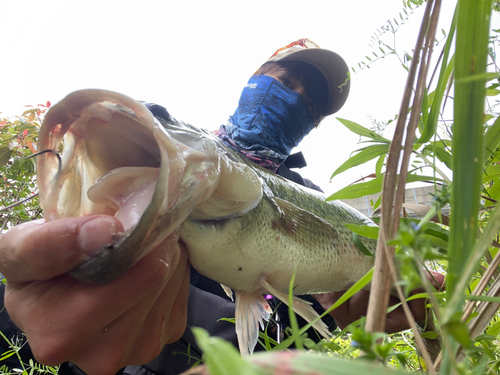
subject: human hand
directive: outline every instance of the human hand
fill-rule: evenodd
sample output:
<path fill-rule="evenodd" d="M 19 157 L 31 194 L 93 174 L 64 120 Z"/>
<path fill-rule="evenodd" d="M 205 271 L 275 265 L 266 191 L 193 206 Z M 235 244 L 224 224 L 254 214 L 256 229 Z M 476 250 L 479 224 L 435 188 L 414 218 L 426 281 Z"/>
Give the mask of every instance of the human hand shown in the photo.
<path fill-rule="evenodd" d="M 339 327 L 343 329 L 349 325 L 367 314 L 369 295 L 370 291 L 361 290 L 345 302 L 330 313 Z M 389 333 L 399 332 L 410 328 L 410 325 L 403 310 L 402 305 L 387 314 L 386 326 L 385 331 Z M 408 305 L 416 322 L 424 321 L 426 318 L 426 299 L 421 298 L 408 301 Z M 340 292 L 326 293 L 313 296 L 322 306 L 326 311 L 344 294 L 345 290 Z M 428 278 L 436 289 L 442 288 L 444 281 L 444 275 L 433 271 L 429 271 Z M 396 297 L 390 295 L 389 306 L 395 305 L 402 302 Z M 424 293 L 423 288 L 418 288 L 409 293 L 412 295 Z"/>
<path fill-rule="evenodd" d="M 189 289 L 189 270 L 185 246 L 179 245 L 177 235 L 173 234 L 119 278 L 104 286 L 86 284 L 78 281 L 66 273 L 84 261 L 103 244 L 110 243 L 113 235 L 122 229 L 122 225 L 112 216 L 89 216 L 85 217 L 63 219 L 49 222 L 35 221 L 15 227 L 0 238 L 0 271 L 7 279 L 5 305 L 13 321 L 25 332 L 35 357 L 41 364 L 54 365 L 67 361 L 73 362 L 84 371 L 91 374 L 113 374 L 126 365 L 146 363 L 158 355 L 165 344 L 178 340 L 185 330 L 187 305 Z"/>

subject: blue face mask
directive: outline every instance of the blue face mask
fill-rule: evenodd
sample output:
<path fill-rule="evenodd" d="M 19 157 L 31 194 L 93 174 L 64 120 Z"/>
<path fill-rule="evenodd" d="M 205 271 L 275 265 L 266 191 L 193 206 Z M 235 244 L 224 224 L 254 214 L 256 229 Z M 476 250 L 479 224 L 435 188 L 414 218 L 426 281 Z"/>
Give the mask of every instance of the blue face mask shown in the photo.
<path fill-rule="evenodd" d="M 293 148 L 297 146 L 300 142 L 315 126 L 314 120 L 301 94 L 288 88 L 273 78 L 265 75 L 252 76 L 243 90 L 239 102 L 238 108 L 230 119 L 230 123 L 226 128 L 228 134 L 241 148 L 252 149 L 263 147 L 277 152 L 287 157 Z"/>

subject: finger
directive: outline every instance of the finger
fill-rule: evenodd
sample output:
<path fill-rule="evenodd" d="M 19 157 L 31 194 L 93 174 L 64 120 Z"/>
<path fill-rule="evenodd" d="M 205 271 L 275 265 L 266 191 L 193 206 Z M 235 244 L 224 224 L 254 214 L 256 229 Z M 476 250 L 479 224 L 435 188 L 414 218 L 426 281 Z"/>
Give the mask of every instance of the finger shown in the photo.
<path fill-rule="evenodd" d="M 22 281 L 47 280 L 67 272 L 88 259 L 90 255 L 103 245 L 112 242 L 113 236 L 123 228 L 120 222 L 112 216 L 99 215 L 86 217 L 62 219 L 49 222 L 35 221 L 14 227 L 0 238 L 0 272 L 10 281 Z"/>
<path fill-rule="evenodd" d="M 445 276 L 442 274 L 438 272 L 430 270 L 427 270 L 427 277 L 432 284 L 438 291 L 443 290 L 444 290 Z"/>
<path fill-rule="evenodd" d="M 66 276 L 42 282 L 22 283 L 8 282 L 5 299 L 7 309 L 12 318 L 27 335 L 32 344 L 35 355 L 44 363 L 52 364 L 68 360 L 68 356 L 81 349 L 79 343 L 84 342 L 141 302 L 150 295 L 158 293 L 158 289 L 168 282 L 180 258 L 180 249 L 177 243 L 177 236 L 171 236 L 119 278 L 107 285 L 100 286 L 81 283 L 70 277 Z"/>
<path fill-rule="evenodd" d="M 97 333 L 85 347 L 93 348 L 89 351 L 78 351 L 71 361 L 76 364 L 87 373 L 114 374 L 119 369 L 128 365 L 146 363 L 157 357 L 166 343 L 178 340 L 185 330 L 187 318 L 187 305 L 189 290 L 189 267 L 187 261 L 187 252 L 183 250 L 178 264 L 168 283 L 157 293 L 148 297 L 142 302 Z M 104 358 L 100 361 L 96 359 Z"/>

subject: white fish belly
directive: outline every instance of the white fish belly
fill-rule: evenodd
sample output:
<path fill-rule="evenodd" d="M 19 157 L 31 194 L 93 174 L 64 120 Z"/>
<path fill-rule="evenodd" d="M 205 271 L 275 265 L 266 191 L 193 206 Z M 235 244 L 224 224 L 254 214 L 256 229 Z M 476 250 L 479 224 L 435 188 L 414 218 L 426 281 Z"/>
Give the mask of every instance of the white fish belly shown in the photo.
<path fill-rule="evenodd" d="M 295 270 L 294 294 L 311 294 L 345 290 L 357 281 L 373 266 L 374 258 L 362 254 L 350 240 L 348 232 L 344 230 L 335 238 L 324 238 L 312 235 L 313 241 L 285 233 L 275 226 L 273 214 L 261 214 L 260 208 L 242 217 L 220 221 L 185 221 L 179 235 L 188 248 L 191 265 L 200 273 L 235 290 L 249 292 L 259 290 L 258 279 L 263 276 L 276 289 L 283 292 L 288 292 L 290 281 Z"/>

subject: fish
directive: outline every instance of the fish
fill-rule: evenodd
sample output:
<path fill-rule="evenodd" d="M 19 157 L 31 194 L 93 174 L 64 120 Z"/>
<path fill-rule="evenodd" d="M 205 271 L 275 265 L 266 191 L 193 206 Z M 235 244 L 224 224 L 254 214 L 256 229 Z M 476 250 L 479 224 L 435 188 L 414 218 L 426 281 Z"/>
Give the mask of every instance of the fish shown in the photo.
<path fill-rule="evenodd" d="M 376 225 L 356 210 L 339 201 L 327 201 L 323 194 L 287 180 L 255 164 L 227 145 L 212 133 L 175 119 L 163 107 L 146 104 L 116 92 L 97 89 L 85 89 L 70 93 L 47 112 L 39 132 L 38 150 L 53 150 L 37 158 L 37 180 L 41 204 L 46 220 L 101 214 L 116 216 L 125 229 L 89 259 L 69 272 L 73 277 L 86 283 L 105 284 L 120 276 L 172 233 L 177 232 L 188 251 L 190 263 L 198 272 L 220 283 L 229 296 L 234 290 L 236 332 L 241 353 L 247 355 L 252 353 L 258 339 L 259 327 L 273 312 L 262 294 L 272 294 L 288 305 L 290 284 L 293 277 L 293 300 L 291 308 L 314 326 L 325 337 L 331 337 L 328 329 L 311 306 L 296 295 L 325 293 L 346 290 L 374 267 L 375 240 L 360 237 L 366 251 L 361 251 L 353 239 L 353 233 L 344 224 Z M 62 141 L 63 146 L 60 160 L 56 154 Z"/>

